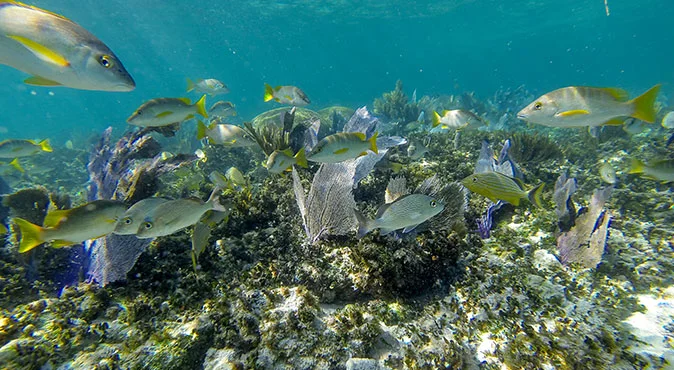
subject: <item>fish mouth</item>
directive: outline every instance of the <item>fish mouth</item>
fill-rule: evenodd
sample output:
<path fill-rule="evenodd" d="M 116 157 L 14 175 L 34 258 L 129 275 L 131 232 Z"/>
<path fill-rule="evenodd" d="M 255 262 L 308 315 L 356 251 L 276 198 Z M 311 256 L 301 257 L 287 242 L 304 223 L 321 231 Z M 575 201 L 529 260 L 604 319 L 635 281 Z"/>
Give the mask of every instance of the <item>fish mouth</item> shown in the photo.
<path fill-rule="evenodd" d="M 521 112 L 517 114 L 517 118 L 520 119 L 524 119 L 522 120 L 526 119 L 527 115 L 523 113 L 522 114 Z"/>

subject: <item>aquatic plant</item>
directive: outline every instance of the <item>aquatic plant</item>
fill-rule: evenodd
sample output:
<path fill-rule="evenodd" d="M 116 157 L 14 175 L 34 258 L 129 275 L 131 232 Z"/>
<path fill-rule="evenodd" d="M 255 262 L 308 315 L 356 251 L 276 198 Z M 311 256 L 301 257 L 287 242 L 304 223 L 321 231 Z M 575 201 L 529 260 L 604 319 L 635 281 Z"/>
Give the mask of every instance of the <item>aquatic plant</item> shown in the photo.
<path fill-rule="evenodd" d="M 562 153 L 561 149 L 545 135 L 521 133 L 520 132 L 511 134 L 511 139 L 512 145 L 510 151 L 511 156 L 519 163 L 523 163 L 540 162 L 561 157 Z"/>
<path fill-rule="evenodd" d="M 305 146 L 305 142 L 307 141 L 306 132 L 309 127 L 313 127 L 316 135 L 318 134 L 318 130 L 315 126 L 320 126 L 320 119 L 315 112 L 316 118 L 306 123 L 296 124 L 295 119 L 297 112 L 297 107 L 290 109 L 281 111 L 279 115 L 280 124 L 276 124 L 265 119 L 263 120 L 248 122 L 244 122 L 244 128 L 248 133 L 252 137 L 267 156 L 271 155 L 274 151 L 282 151 L 289 148 L 296 152 Z"/>
<path fill-rule="evenodd" d="M 595 190 L 589 205 L 587 211 L 578 216 L 573 227 L 568 231 L 561 234 L 557 239 L 557 245 L 560 255 L 560 260 L 563 264 L 578 263 L 587 268 L 595 268 L 601 260 L 604 250 L 611 216 L 604 208 L 604 204 L 610 196 L 613 189 L 611 186 L 606 188 Z"/>
<path fill-rule="evenodd" d="M 403 90 L 403 85 L 401 80 L 398 80 L 393 91 L 383 94 L 382 98 L 376 98 L 374 101 L 374 113 L 380 115 L 392 121 L 395 121 L 401 124 L 405 124 L 416 120 L 420 112 L 419 108 L 415 102 L 411 103 L 410 104 L 409 99 Z"/>

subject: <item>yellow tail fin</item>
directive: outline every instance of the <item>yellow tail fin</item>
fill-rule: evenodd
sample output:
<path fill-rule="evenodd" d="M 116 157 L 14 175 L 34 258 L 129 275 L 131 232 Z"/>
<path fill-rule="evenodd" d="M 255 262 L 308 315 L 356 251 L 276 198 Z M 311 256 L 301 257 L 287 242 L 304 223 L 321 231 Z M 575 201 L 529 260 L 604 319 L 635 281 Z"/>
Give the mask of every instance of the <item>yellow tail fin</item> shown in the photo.
<path fill-rule="evenodd" d="M 47 152 L 52 152 L 53 150 L 49 142 L 49 139 L 45 139 L 38 143 L 38 144 L 41 148 L 42 151 Z"/>
<path fill-rule="evenodd" d="M 185 91 L 189 92 L 195 89 L 196 85 L 195 84 L 191 79 L 187 78 L 187 90 Z"/>
<path fill-rule="evenodd" d="M 267 102 L 273 99 L 274 97 L 273 95 L 274 91 L 272 87 L 269 84 L 265 83 L 264 102 Z"/>
<path fill-rule="evenodd" d="M 538 207 L 542 207 L 542 203 L 541 198 L 542 193 L 545 183 L 541 183 L 536 187 L 531 190 L 528 194 L 528 198 L 532 203 Z"/>
<path fill-rule="evenodd" d="M 197 120 L 197 140 L 200 140 L 208 136 L 206 134 L 207 127 L 202 120 Z"/>
<path fill-rule="evenodd" d="M 377 142 L 378 132 L 375 132 L 369 140 L 368 138 L 370 145 L 369 149 L 376 154 L 378 154 Z"/>
<path fill-rule="evenodd" d="M 26 172 L 25 171 L 21 166 L 18 160 L 18 158 L 16 158 L 10 162 L 9 161 L 9 165 L 10 165 L 17 170 L 22 173 Z"/>
<path fill-rule="evenodd" d="M 441 117 L 436 111 L 433 111 L 432 123 L 432 127 L 436 127 L 440 125 Z"/>
<path fill-rule="evenodd" d="M 639 174 L 644 172 L 645 164 L 641 161 L 637 159 L 632 159 L 630 168 L 628 172 L 628 174 Z"/>
<path fill-rule="evenodd" d="M 209 117 L 205 107 L 206 97 L 205 93 L 195 104 L 196 110 L 197 108 L 197 113 L 205 118 Z"/>
<path fill-rule="evenodd" d="M 305 149 L 303 148 L 296 153 L 294 157 L 296 160 L 296 164 L 304 168 L 307 168 L 308 166 L 307 160 L 305 154 Z"/>
<path fill-rule="evenodd" d="M 43 233 L 44 229 L 37 225 L 31 223 L 23 219 L 19 218 L 14 218 L 13 221 L 19 228 L 21 234 L 21 238 L 19 248 L 19 253 L 24 253 L 28 251 L 45 242 L 43 238 Z"/>
<path fill-rule="evenodd" d="M 654 104 L 661 85 L 657 84 L 647 91 L 640 96 L 635 98 L 629 102 L 634 106 L 634 111 L 632 115 L 633 118 L 636 118 L 649 123 L 654 123 L 656 117 L 656 113 Z"/>

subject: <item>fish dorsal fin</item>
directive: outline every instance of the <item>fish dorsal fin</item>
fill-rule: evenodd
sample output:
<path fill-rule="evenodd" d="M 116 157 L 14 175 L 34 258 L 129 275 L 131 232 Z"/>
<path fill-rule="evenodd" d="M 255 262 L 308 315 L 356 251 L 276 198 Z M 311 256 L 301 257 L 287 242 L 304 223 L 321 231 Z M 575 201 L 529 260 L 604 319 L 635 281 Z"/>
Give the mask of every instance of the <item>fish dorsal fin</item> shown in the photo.
<path fill-rule="evenodd" d="M 288 148 L 282 151 L 282 153 L 283 153 L 289 157 L 293 157 L 294 155 L 294 154 L 291 148 Z"/>
<path fill-rule="evenodd" d="M 11 0 L 7 0 L 5 1 L 0 1 L 0 4 L 5 3 L 9 3 L 18 6 L 30 9 L 44 13 L 54 16 L 71 23 L 75 23 L 69 19 L 59 14 L 40 8 L 26 4 L 17 1 Z"/>
<path fill-rule="evenodd" d="M 188 98 L 176 98 L 179 100 L 184 103 L 188 105 L 191 105 L 192 104 L 190 99 Z"/>
<path fill-rule="evenodd" d="M 629 96 L 627 92 L 627 91 L 617 88 L 599 88 L 610 95 L 620 102 L 625 102 L 629 100 Z"/>
<path fill-rule="evenodd" d="M 524 190 L 525 189 L 525 185 L 523 181 L 520 179 L 515 177 L 511 177 L 504 174 L 501 174 L 504 176 L 508 178 L 513 180 L 520 188 L 520 189 Z"/>
<path fill-rule="evenodd" d="M 58 53 L 49 48 L 30 39 L 22 36 L 14 35 L 9 35 L 6 37 L 13 39 L 19 43 L 34 54 L 38 58 L 46 62 L 57 65 L 61 67 L 66 67 L 70 66 L 70 62 L 64 57 Z"/>
<path fill-rule="evenodd" d="M 58 226 L 62 222 L 67 219 L 69 215 L 71 210 L 55 210 L 48 213 L 45 217 L 43 223 L 43 227 L 47 228 L 48 226 L 53 228 Z"/>
<path fill-rule="evenodd" d="M 38 76 L 33 76 L 24 80 L 24 84 L 25 83 L 29 85 L 42 86 L 57 86 L 61 85 L 60 83 Z"/>
<path fill-rule="evenodd" d="M 365 141 L 367 137 L 366 137 L 365 133 L 359 132 L 354 132 L 356 133 L 352 133 L 357 137 L 362 141 Z"/>
<path fill-rule="evenodd" d="M 570 117 L 582 115 L 587 115 L 591 113 L 587 110 L 582 109 L 578 109 L 576 110 L 570 110 L 557 113 L 556 116 L 561 117 Z"/>
<path fill-rule="evenodd" d="M 158 113 L 155 116 L 155 118 L 162 118 L 170 115 L 174 112 L 170 111 L 166 111 Z"/>

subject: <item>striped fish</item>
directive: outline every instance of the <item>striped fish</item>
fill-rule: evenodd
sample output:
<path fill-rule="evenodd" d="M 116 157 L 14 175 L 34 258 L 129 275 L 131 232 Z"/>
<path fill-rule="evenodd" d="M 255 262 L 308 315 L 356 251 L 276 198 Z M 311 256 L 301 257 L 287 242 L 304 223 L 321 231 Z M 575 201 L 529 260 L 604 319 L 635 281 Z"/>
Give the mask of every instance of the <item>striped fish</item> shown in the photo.
<path fill-rule="evenodd" d="M 374 229 L 380 229 L 380 234 L 384 235 L 399 229 L 403 229 L 403 233 L 409 232 L 416 228 L 419 224 L 423 223 L 444 210 L 444 203 L 429 196 L 422 194 L 410 194 L 400 197 L 391 203 L 385 204 L 380 207 L 374 220 L 369 220 L 357 211 L 355 213 L 359 224 L 358 233 L 358 238 L 362 237 Z"/>
<path fill-rule="evenodd" d="M 519 206 L 521 199 L 527 199 L 537 206 L 541 207 L 541 195 L 544 184 L 543 182 L 531 190 L 526 191 L 521 181 L 497 172 L 490 172 L 478 173 L 469 176 L 462 180 L 462 184 L 472 192 L 479 194 L 488 198 L 494 202 L 501 200 Z"/>

